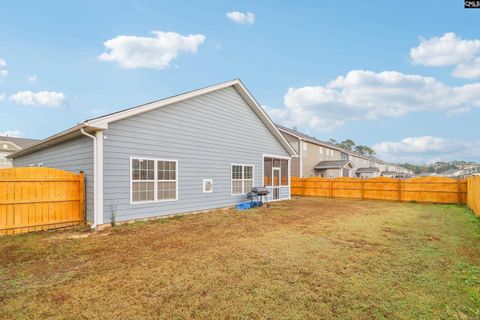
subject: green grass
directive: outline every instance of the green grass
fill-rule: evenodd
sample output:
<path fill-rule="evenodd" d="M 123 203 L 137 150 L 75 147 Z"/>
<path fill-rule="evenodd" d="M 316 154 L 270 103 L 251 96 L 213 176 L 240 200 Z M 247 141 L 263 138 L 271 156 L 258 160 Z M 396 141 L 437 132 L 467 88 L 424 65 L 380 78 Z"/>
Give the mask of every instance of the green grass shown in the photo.
<path fill-rule="evenodd" d="M 83 228 L 62 231 L 0 237 L 0 319 L 56 318 L 61 319 L 123 319 L 132 318 L 185 319 L 248 318 L 289 319 L 480 319 L 480 221 L 466 207 L 451 205 L 434 205 L 313 198 L 304 198 L 274 203 L 270 209 L 263 208 L 242 212 L 229 210 L 121 225 L 94 234 Z"/>

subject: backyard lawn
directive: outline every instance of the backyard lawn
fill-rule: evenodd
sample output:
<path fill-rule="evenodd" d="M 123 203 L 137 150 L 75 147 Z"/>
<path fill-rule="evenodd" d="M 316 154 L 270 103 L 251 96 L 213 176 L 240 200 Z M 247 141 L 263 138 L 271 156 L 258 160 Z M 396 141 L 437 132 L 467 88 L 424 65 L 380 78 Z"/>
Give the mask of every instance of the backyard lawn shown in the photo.
<path fill-rule="evenodd" d="M 40 319 L 47 318 L 70 319 L 192 319 L 243 318 L 300 319 L 480 319 L 480 222 L 466 207 L 451 205 L 433 205 L 313 198 L 300 198 L 295 200 L 274 203 L 270 207 L 241 212 L 226 210 L 123 225 L 93 233 L 84 228 L 5 237 L 0 237 L 0 319 Z"/>

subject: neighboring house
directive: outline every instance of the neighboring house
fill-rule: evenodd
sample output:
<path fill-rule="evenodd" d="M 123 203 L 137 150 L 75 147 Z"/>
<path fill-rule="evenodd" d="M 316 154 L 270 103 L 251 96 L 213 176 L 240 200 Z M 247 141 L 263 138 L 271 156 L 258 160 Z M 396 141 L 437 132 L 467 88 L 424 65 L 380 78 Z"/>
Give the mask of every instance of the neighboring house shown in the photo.
<path fill-rule="evenodd" d="M 314 168 L 316 171 L 318 176 L 331 178 L 336 177 L 349 177 L 354 167 L 350 160 L 328 160 L 326 161 L 322 161 L 317 164 Z"/>
<path fill-rule="evenodd" d="M 463 179 L 469 176 L 476 174 L 478 171 L 478 166 L 474 165 L 464 166 L 466 167 L 459 169 L 460 168 L 455 168 L 444 171 L 438 174 L 441 176 L 449 177 L 457 179 Z"/>
<path fill-rule="evenodd" d="M 371 178 L 378 177 L 380 170 L 378 167 L 379 163 L 384 163 L 373 157 L 360 154 L 356 152 L 346 151 L 348 154 L 348 159 L 351 160 L 355 167 L 351 175 L 353 177 L 367 178 Z"/>
<path fill-rule="evenodd" d="M 345 168 L 351 170 L 354 166 L 351 162 L 348 162 L 348 156 L 342 156 L 341 149 L 326 142 L 322 141 L 293 129 L 288 128 L 277 124 L 279 130 L 297 153 L 298 157 L 292 159 L 292 176 L 303 177 L 318 176 L 331 178 L 345 176 L 350 176 L 350 171 L 346 174 Z M 343 163 L 343 161 L 331 163 L 338 160 L 347 160 L 348 164 Z"/>
<path fill-rule="evenodd" d="M 356 169 L 356 173 L 357 177 L 362 178 L 371 178 L 378 177 L 380 172 L 378 167 L 361 167 L 363 168 L 358 168 Z"/>
<path fill-rule="evenodd" d="M 296 151 L 299 157 L 292 159 L 292 176 L 304 177 L 317 176 L 330 178 L 341 177 L 356 177 L 369 178 L 379 176 L 380 169 L 376 169 L 377 165 L 377 159 L 344 149 L 337 146 L 302 133 L 295 129 L 288 128 L 277 124 L 278 128 Z"/>
<path fill-rule="evenodd" d="M 412 170 L 403 167 L 395 164 L 384 163 L 382 166 L 383 171 L 380 172 L 380 176 L 384 177 L 401 178 L 409 178 L 414 176 L 414 174 Z"/>
<path fill-rule="evenodd" d="M 453 168 L 439 173 L 440 176 L 450 177 L 454 178 L 458 178 L 462 176 L 464 172 L 464 170 L 463 169 Z"/>
<path fill-rule="evenodd" d="M 37 142 L 39 140 L 21 138 L 5 136 L 0 136 L 0 168 L 7 168 L 12 167 L 12 161 L 9 157 L 8 159 L 7 156 L 18 151 L 28 147 Z"/>
<path fill-rule="evenodd" d="M 244 86 L 240 80 L 234 80 L 88 120 L 12 155 L 14 166 L 29 166 L 41 162 L 44 166 L 76 172 L 85 171 L 87 194 L 87 219 L 95 225 L 112 222 L 138 219 L 231 206 L 243 200 L 252 187 L 267 186 L 271 191 L 267 200 L 290 199 L 290 171 L 291 159 L 296 153 L 264 111 Z"/>
<path fill-rule="evenodd" d="M 424 177 L 437 176 L 437 173 L 433 172 L 422 172 L 424 173 L 420 173 L 419 176 L 420 177 Z"/>

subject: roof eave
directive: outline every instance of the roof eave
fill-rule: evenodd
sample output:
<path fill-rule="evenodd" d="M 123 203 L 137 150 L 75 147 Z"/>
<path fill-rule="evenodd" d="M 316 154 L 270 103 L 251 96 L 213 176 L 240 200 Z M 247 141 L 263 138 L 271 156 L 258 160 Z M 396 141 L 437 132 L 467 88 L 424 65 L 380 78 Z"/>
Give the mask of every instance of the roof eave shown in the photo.
<path fill-rule="evenodd" d="M 103 130 L 106 128 L 92 126 L 85 122 L 77 125 L 40 141 L 34 144 L 27 148 L 18 151 L 7 156 L 9 158 L 14 159 L 48 147 L 50 147 L 58 144 L 72 139 L 78 137 L 82 136 L 80 129 L 84 128 L 86 132 L 94 132 L 99 130 Z"/>

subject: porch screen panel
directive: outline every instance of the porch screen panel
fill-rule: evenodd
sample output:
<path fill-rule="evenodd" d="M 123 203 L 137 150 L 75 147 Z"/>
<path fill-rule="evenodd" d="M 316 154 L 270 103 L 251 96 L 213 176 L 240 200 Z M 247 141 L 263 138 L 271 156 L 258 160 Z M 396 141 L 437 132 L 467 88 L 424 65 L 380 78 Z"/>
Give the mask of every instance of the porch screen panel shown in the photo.
<path fill-rule="evenodd" d="M 271 158 L 264 158 L 264 186 L 271 186 L 272 184 L 272 163 L 273 159 Z"/>

